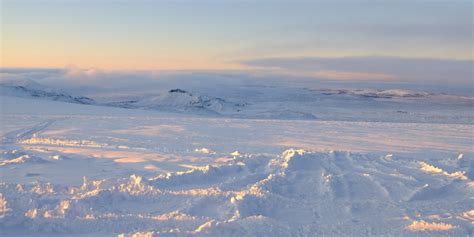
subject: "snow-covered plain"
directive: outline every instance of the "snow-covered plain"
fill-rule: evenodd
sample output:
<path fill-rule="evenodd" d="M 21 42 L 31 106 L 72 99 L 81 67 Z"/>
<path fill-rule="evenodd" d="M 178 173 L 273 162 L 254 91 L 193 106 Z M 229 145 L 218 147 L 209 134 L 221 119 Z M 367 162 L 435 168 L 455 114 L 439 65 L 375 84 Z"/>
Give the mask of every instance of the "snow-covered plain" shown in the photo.
<path fill-rule="evenodd" d="M 102 96 L 92 93 L 74 95 L 27 81 L 2 83 L 1 109 L 0 204 L 0 236 L 9 236 L 207 236 L 418 236 L 429 235 L 470 236 L 474 234 L 474 162 L 472 96 L 402 89 L 357 89 L 242 86 L 217 90 L 202 90 L 197 87 L 181 89 L 169 86 L 152 95 L 140 96 L 136 94 Z"/>

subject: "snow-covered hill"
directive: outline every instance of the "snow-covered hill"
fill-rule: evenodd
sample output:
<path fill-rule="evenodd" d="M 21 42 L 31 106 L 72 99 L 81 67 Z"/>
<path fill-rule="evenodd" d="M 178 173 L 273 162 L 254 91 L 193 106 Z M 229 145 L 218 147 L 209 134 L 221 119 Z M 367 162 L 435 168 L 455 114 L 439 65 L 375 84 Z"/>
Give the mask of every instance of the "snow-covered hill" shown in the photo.
<path fill-rule="evenodd" d="M 60 90 L 55 90 L 44 86 L 38 83 L 31 80 L 21 79 L 23 80 L 0 80 L 0 94 L 3 95 L 22 97 L 28 98 L 43 99 L 57 101 L 72 103 L 85 104 L 95 104 L 94 100 L 85 96 L 75 96 L 67 93 Z"/>
<path fill-rule="evenodd" d="M 347 89 L 322 89 L 318 91 L 320 91 L 327 95 L 341 95 L 346 94 L 350 95 L 366 97 L 375 98 L 387 98 L 385 99 L 394 98 L 416 98 L 425 97 L 433 94 L 428 93 L 410 90 L 400 89 L 374 90 L 376 89 L 351 89 L 353 90 Z"/>
<path fill-rule="evenodd" d="M 72 103 L 124 108 L 146 110 L 215 117 L 269 119 L 329 120 L 360 121 L 412 122 L 448 123 L 472 123 L 474 116 L 471 109 L 474 104 L 474 97 L 470 96 L 452 95 L 402 89 L 328 89 L 288 87 L 257 87 L 235 86 L 231 87 L 221 86 L 220 90 L 196 88 L 196 90 L 172 89 L 163 89 L 153 92 L 129 94 L 125 92 L 115 91 L 112 96 L 105 97 L 94 94 L 85 96 L 80 94 L 82 90 L 77 89 L 72 93 L 67 93 L 60 88 L 54 88 L 48 87 L 31 80 L 13 80 L 0 82 L 0 91 L 2 95 L 34 99 L 51 100 Z"/>
<path fill-rule="evenodd" d="M 240 112 L 245 105 L 245 103 L 231 103 L 221 98 L 211 97 L 204 95 L 199 95 L 180 89 L 172 89 L 160 95 L 147 97 L 135 100 L 112 102 L 110 102 L 104 105 L 128 108 L 136 108 L 162 111 L 183 112 L 188 112 L 200 114 L 220 114 Z"/>

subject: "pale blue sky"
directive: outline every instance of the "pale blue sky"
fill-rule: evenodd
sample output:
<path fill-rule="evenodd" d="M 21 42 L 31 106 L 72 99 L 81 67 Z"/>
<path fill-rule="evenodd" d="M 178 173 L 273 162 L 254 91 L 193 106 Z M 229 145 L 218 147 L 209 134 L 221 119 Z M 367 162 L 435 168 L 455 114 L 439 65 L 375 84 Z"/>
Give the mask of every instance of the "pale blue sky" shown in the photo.
<path fill-rule="evenodd" d="M 60 1 L 2 0 L 2 57 L 4 66 L 15 67 L 61 67 L 67 65 L 90 67 L 141 69 L 235 68 L 240 60 L 274 57 L 336 57 L 376 55 L 452 59 L 472 59 L 472 0 L 458 0 L 442 1 L 438 0 L 348 1 L 142 1 L 84 1 L 66 0 Z"/>

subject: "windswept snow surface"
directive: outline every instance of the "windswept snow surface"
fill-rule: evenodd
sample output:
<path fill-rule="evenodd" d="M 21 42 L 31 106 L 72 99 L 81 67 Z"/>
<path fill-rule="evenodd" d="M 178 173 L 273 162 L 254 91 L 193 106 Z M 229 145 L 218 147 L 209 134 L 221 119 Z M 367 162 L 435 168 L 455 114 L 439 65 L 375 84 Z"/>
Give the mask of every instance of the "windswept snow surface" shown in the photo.
<path fill-rule="evenodd" d="M 62 100 L 41 99 L 28 96 L 1 96 L 0 137 L 0 236 L 438 236 L 472 236 L 474 232 L 474 149 L 472 117 L 472 99 L 398 90 L 309 90 L 291 99 L 280 100 L 287 94 L 247 95 L 248 104 L 233 96 L 209 95 L 174 89 L 153 97 L 142 98 L 125 106 L 97 100 L 92 105 Z M 321 108 L 299 103 L 315 97 L 321 104 Z M 152 105 L 159 105 L 154 109 L 142 109 Z"/>

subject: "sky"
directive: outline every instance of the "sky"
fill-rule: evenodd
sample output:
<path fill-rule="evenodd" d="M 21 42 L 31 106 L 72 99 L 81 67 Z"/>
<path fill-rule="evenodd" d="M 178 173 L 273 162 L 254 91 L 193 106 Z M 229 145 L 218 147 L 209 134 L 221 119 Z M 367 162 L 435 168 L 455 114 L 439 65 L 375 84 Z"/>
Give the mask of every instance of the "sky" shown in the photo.
<path fill-rule="evenodd" d="M 293 74 L 336 79 L 369 79 L 392 80 L 398 78 L 418 80 L 424 76 L 439 75 L 436 71 L 445 62 L 452 66 L 441 72 L 454 77 L 440 77 L 435 80 L 469 81 L 472 77 L 473 44 L 473 0 L 381 0 L 288 1 L 266 0 L 257 1 L 243 0 L 208 0 L 198 1 L 172 0 L 168 1 L 112 0 L 1 0 L 1 68 L 96 68 L 106 70 L 248 70 L 259 69 L 278 70 Z M 429 71 L 436 69 L 434 73 L 423 75 L 413 63 Z M 375 69 L 366 65 L 382 59 Z M 398 66 L 393 70 L 389 65 L 395 61 Z M 304 65 L 294 66 L 303 61 Z"/>

